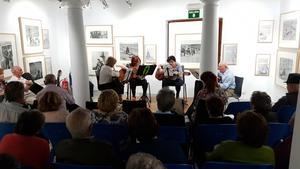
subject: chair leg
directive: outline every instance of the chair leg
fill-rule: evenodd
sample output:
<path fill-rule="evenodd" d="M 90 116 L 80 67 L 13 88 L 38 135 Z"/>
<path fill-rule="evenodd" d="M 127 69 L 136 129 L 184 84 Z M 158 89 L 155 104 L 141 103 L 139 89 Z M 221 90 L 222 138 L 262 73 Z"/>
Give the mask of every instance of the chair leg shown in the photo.
<path fill-rule="evenodd" d="M 149 96 L 149 101 L 151 104 L 151 93 L 150 84 L 148 83 Z"/>
<path fill-rule="evenodd" d="M 183 98 L 185 102 L 186 104 L 187 102 L 187 90 L 185 82 L 183 85 Z"/>
<path fill-rule="evenodd" d="M 131 100 L 131 94 L 130 85 L 128 81 L 127 86 L 127 98 L 125 99 L 130 100 Z"/>

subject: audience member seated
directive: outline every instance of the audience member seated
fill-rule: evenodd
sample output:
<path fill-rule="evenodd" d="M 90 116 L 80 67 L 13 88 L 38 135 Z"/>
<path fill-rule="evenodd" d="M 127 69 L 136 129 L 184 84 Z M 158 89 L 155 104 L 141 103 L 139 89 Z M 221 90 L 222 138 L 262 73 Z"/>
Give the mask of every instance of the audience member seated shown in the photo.
<path fill-rule="evenodd" d="M 18 168 L 18 164 L 16 160 L 11 155 L 5 154 L 0 154 L 0 168 L 3 169 L 16 169 Z"/>
<path fill-rule="evenodd" d="M 165 169 L 165 168 L 161 161 L 159 160 L 155 157 L 150 154 L 146 153 L 137 153 L 132 155 L 131 155 L 127 162 L 126 169 Z"/>
<path fill-rule="evenodd" d="M 203 123 L 214 124 L 221 124 L 234 123 L 234 120 L 230 117 L 226 116 L 225 117 L 223 113 L 224 111 L 224 105 L 223 101 L 220 97 L 214 96 L 212 96 L 206 100 L 206 106 L 209 116 L 209 118 L 205 121 L 203 121 Z"/>
<path fill-rule="evenodd" d="M 99 111 L 95 112 L 93 112 L 92 117 L 93 121 L 97 123 L 112 124 L 127 124 L 127 121 L 128 115 L 124 112 L 119 109 L 121 109 L 119 103 L 119 97 L 117 93 L 113 90 L 112 89 L 108 89 L 102 91 L 98 99 L 98 105 Z"/>
<path fill-rule="evenodd" d="M 60 107 L 62 103 L 62 98 L 55 92 L 49 92 L 51 91 L 47 92 L 39 99 L 38 104 L 38 110 L 44 114 L 45 116 L 45 121 L 46 123 L 61 122 L 65 122 L 68 112 L 64 109 L 61 110 Z"/>
<path fill-rule="evenodd" d="M 287 84 L 287 91 L 289 92 L 285 94 L 287 95 L 282 97 L 273 105 L 272 110 L 274 112 L 278 112 L 282 106 L 288 105 L 296 107 L 297 103 L 298 93 L 299 89 L 300 75 L 299 73 L 290 73 L 286 82 Z"/>
<path fill-rule="evenodd" d="M 16 124 L 15 129 L 15 133 L 6 135 L 2 138 L 0 146 L 0 153 L 5 153 L 10 155 L 14 157 L 21 165 L 31 167 L 34 169 L 43 169 L 47 168 L 49 160 L 50 152 L 48 141 L 36 136 L 40 131 L 44 123 L 45 118 L 43 114 L 37 111 L 26 111 L 21 113 Z"/>
<path fill-rule="evenodd" d="M 84 165 L 111 165 L 116 162 L 115 157 L 112 150 L 112 146 L 106 142 L 94 139 L 91 135 L 92 126 L 92 122 L 90 116 L 90 112 L 82 108 L 78 108 L 70 113 L 67 117 L 66 122 L 66 126 L 72 136 L 72 139 L 63 140 L 59 142 L 55 149 L 57 162 L 77 164 Z"/>
<path fill-rule="evenodd" d="M 17 122 L 18 116 L 23 112 L 28 110 L 28 109 L 24 107 L 25 102 L 24 95 L 24 85 L 20 82 L 16 81 L 12 81 L 7 84 L 5 90 L 5 102 L 4 100 L 1 104 L 0 102 L 0 122 L 10 122 L 14 123 Z"/>
<path fill-rule="evenodd" d="M 158 110 L 157 111 L 154 115 L 156 119 L 160 125 L 184 125 L 184 116 L 176 114 L 176 112 L 172 110 L 175 103 L 175 95 L 174 91 L 169 89 L 170 88 L 162 88 L 158 93 L 156 97 Z"/>
<path fill-rule="evenodd" d="M 289 167 L 290 156 L 291 150 L 292 139 L 292 135 L 290 135 L 282 141 L 276 146 L 275 146 L 274 150 L 275 154 L 275 160 L 276 162 L 275 169 L 288 169 Z"/>
<path fill-rule="evenodd" d="M 277 114 L 275 112 L 271 112 L 271 97 L 265 92 L 255 91 L 252 93 L 251 100 L 251 104 L 254 111 L 255 112 L 260 114 L 265 118 L 267 122 L 278 122 Z"/>
<path fill-rule="evenodd" d="M 122 155 L 125 160 L 127 160 L 129 156 L 133 154 L 138 152 L 142 152 L 149 153 L 161 160 L 164 163 L 186 163 L 187 161 L 186 155 L 180 145 L 180 144 L 170 141 L 158 141 L 157 139 L 158 131 L 159 127 L 152 113 L 149 109 L 145 108 L 137 108 L 132 111 L 129 115 L 128 123 L 128 127 L 130 139 L 129 138 L 130 143 L 128 143 L 127 147 L 122 151 Z"/>
<path fill-rule="evenodd" d="M 235 96 L 234 90 L 236 86 L 235 82 L 235 78 L 233 74 L 229 69 L 227 64 L 225 63 L 219 63 L 218 70 L 219 70 L 218 75 L 219 86 L 224 90 L 227 97 L 231 97 Z"/>
<path fill-rule="evenodd" d="M 56 85 L 56 78 L 54 74 L 48 74 L 45 76 L 44 83 L 46 85 L 44 89 L 39 92 L 36 97 L 37 100 L 39 101 L 45 93 L 50 91 L 53 92 L 57 93 L 62 98 L 62 102 L 60 106 L 60 110 L 66 110 L 66 102 L 69 106 L 70 105 L 76 104 L 75 103 L 73 96 L 65 90 L 61 88 Z"/>
<path fill-rule="evenodd" d="M 267 136 L 268 132 L 268 126 L 266 121 L 263 116 L 259 114 L 252 111 L 247 111 L 240 114 L 237 119 L 237 124 L 238 140 L 234 141 L 228 140 L 229 141 L 224 141 L 215 147 L 214 151 L 207 154 L 207 160 L 216 161 L 224 161 L 245 163 L 266 164 L 270 164 L 275 165 L 274 153 L 271 147 L 263 146 L 266 141 Z"/>

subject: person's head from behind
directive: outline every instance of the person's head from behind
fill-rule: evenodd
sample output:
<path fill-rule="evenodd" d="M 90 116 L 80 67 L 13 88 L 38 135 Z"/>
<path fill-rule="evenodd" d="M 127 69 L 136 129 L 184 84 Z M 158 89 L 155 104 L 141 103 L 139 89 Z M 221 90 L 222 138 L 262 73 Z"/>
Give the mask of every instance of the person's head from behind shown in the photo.
<path fill-rule="evenodd" d="M 108 57 L 105 64 L 108 66 L 113 67 L 114 67 L 114 66 L 116 63 L 117 62 L 115 58 L 113 57 Z"/>
<path fill-rule="evenodd" d="M 4 154 L 0 154 L 0 168 L 3 169 L 16 169 L 18 168 L 18 164 L 14 157 L 10 156 L 12 155 Z"/>
<path fill-rule="evenodd" d="M 266 121 L 265 118 L 261 115 L 252 111 L 247 111 L 238 115 L 237 120 L 237 125 L 238 137 L 241 142 L 251 147 L 259 148 L 260 147 L 264 144 L 267 138 L 268 130 L 268 126 Z"/>
<path fill-rule="evenodd" d="M 42 112 L 56 111 L 59 110 L 60 107 L 62 103 L 62 99 L 61 96 L 54 92 L 47 91 L 38 101 L 38 110 Z"/>
<path fill-rule="evenodd" d="M 175 56 L 170 56 L 167 58 L 167 62 L 174 68 L 176 67 L 176 60 Z"/>
<path fill-rule="evenodd" d="M 8 102 L 17 102 L 23 104 L 25 102 L 24 97 L 24 84 L 20 82 L 16 81 L 12 81 L 8 83 L 5 88 L 5 97 Z"/>
<path fill-rule="evenodd" d="M 129 115 L 128 119 L 128 123 L 129 133 L 132 138 L 135 138 L 142 142 L 152 141 L 157 134 L 159 126 L 152 112 L 147 108 L 135 108 L 137 109 L 133 109 Z"/>
<path fill-rule="evenodd" d="M 157 106 L 160 111 L 165 112 L 170 111 L 173 107 L 175 103 L 175 95 L 174 91 L 173 91 L 168 88 L 164 88 L 160 90 L 156 97 L 157 102 Z"/>
<path fill-rule="evenodd" d="M 119 100 L 119 96 L 118 95 L 115 91 L 111 89 L 106 89 L 108 90 L 103 90 L 99 96 L 98 101 L 98 107 L 101 112 L 110 113 L 115 111 L 118 105 Z"/>
<path fill-rule="evenodd" d="M 66 119 L 66 126 L 73 138 L 86 138 L 90 136 L 91 134 L 92 125 L 91 116 L 90 112 L 87 110 L 79 107 L 79 108 L 76 109 L 69 114 Z"/>
<path fill-rule="evenodd" d="M 48 74 L 45 76 L 44 83 L 45 85 L 52 84 L 56 84 L 56 78 L 54 74 Z"/>
<path fill-rule="evenodd" d="M 140 64 L 141 62 L 140 58 L 138 56 L 134 55 L 131 57 L 131 64 L 130 62 L 131 66 L 135 66 Z"/>
<path fill-rule="evenodd" d="M 164 164 L 163 166 L 162 162 L 152 155 L 147 153 L 137 153 L 132 155 L 131 155 L 128 160 L 126 165 L 126 169 L 165 169 Z"/>
<path fill-rule="evenodd" d="M 224 103 L 222 99 L 220 97 L 216 96 L 213 96 L 209 97 L 206 101 L 206 107 L 211 118 L 212 117 L 218 117 L 223 116 L 224 108 Z"/>
<path fill-rule="evenodd" d="M 214 92 L 216 87 L 218 86 L 217 77 L 213 72 L 207 71 L 205 72 L 203 72 L 200 77 L 200 78 L 204 83 L 204 89 L 205 87 L 208 91 L 209 92 Z"/>
<path fill-rule="evenodd" d="M 26 111 L 20 114 L 17 121 L 15 128 L 15 133 L 27 136 L 33 136 L 39 133 L 45 121 L 45 117 L 41 112 L 33 110 L 29 110 L 31 111 Z"/>
<path fill-rule="evenodd" d="M 218 68 L 218 70 L 222 73 L 226 72 L 227 68 L 228 70 L 228 65 L 225 63 L 219 63 Z"/>
<path fill-rule="evenodd" d="M 272 107 L 271 101 L 271 97 L 265 92 L 255 91 L 252 94 L 251 99 L 251 103 L 252 107 L 256 113 L 266 114 L 270 112 Z"/>
<path fill-rule="evenodd" d="M 13 66 L 11 69 L 12 74 L 17 77 L 20 78 L 22 76 L 23 72 L 22 68 L 19 66 Z"/>
<path fill-rule="evenodd" d="M 299 90 L 300 74 L 298 73 L 290 73 L 286 82 L 287 84 L 287 89 L 288 93 L 294 93 L 299 91 Z"/>

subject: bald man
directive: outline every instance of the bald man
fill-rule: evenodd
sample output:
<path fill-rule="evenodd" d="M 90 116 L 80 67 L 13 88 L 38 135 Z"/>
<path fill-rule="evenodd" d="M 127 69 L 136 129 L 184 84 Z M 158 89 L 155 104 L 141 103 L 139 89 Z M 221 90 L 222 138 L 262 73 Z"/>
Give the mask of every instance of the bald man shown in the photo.
<path fill-rule="evenodd" d="M 18 81 L 24 84 L 25 93 L 26 92 L 27 92 L 32 84 L 32 81 L 29 81 L 23 78 L 22 75 L 23 75 L 23 71 L 21 67 L 19 66 L 13 66 L 11 69 L 11 71 L 13 75 L 9 81 L 9 82 L 14 81 Z"/>
<path fill-rule="evenodd" d="M 231 97 L 235 96 L 234 91 L 236 85 L 235 82 L 235 78 L 233 74 L 229 69 L 226 63 L 220 63 L 218 67 L 219 72 L 218 73 L 219 83 L 220 87 L 224 90 L 227 96 L 227 97 Z"/>

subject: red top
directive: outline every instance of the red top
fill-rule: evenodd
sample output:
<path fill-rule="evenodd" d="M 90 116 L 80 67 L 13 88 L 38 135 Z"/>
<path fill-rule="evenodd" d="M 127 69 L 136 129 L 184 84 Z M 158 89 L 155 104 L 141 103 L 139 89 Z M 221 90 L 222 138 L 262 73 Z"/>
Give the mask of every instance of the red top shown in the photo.
<path fill-rule="evenodd" d="M 50 152 L 49 145 L 47 141 L 41 138 L 34 136 L 25 136 L 18 134 L 14 133 L 12 134 L 8 134 L 3 137 L 0 144 L 0 153 L 5 153 L 13 156 L 22 165 L 34 168 L 35 169 L 43 169 L 47 168 L 49 161 Z"/>

